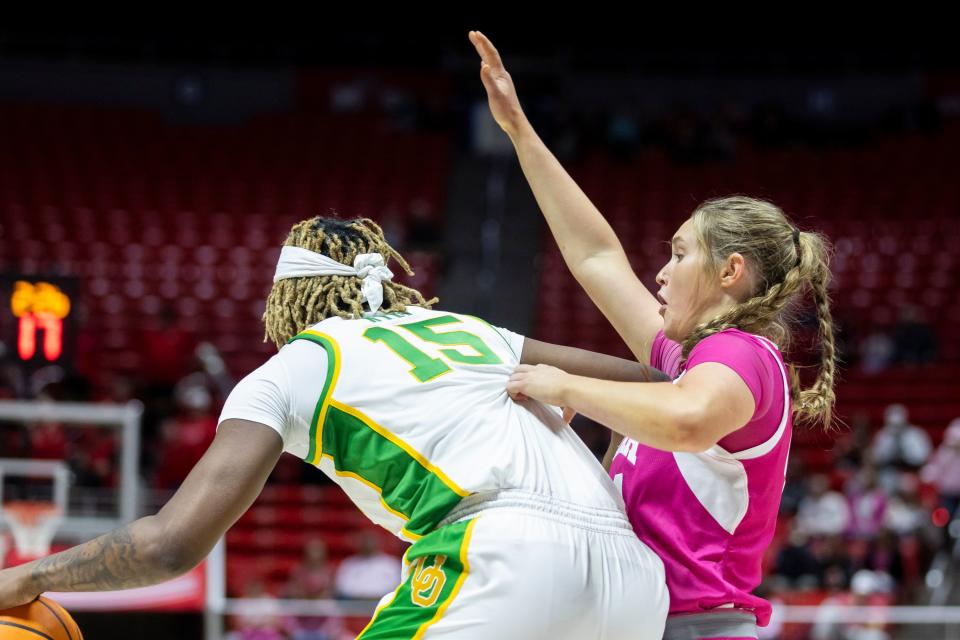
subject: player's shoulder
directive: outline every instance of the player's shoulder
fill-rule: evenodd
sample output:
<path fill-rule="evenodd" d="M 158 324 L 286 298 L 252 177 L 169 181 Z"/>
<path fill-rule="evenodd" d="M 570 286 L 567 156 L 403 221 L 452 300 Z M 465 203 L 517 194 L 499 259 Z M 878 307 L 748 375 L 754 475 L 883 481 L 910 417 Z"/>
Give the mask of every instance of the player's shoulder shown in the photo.
<path fill-rule="evenodd" d="M 760 354 L 767 352 L 780 353 L 777 345 L 767 338 L 754 334 L 746 332 L 740 329 L 731 327 L 710 335 L 703 339 L 692 348 L 691 355 L 694 350 L 701 351 L 709 349 L 729 350 L 742 353 L 749 352 Z"/>
<path fill-rule="evenodd" d="M 335 360 L 338 349 L 336 338 L 324 329 L 322 322 L 298 333 L 286 344 L 280 350 L 271 360 L 276 360 L 278 365 L 283 367 L 291 379 L 296 380 L 300 376 L 316 370 L 318 366 L 323 367 L 328 359 Z"/>
<path fill-rule="evenodd" d="M 729 365 L 735 364 L 742 365 L 750 364 L 755 369 L 771 375 L 779 372 L 784 365 L 783 357 L 777 345 L 765 337 L 746 332 L 736 328 L 729 328 L 704 338 L 691 349 L 687 362 L 687 368 L 706 362 L 720 362 Z"/>

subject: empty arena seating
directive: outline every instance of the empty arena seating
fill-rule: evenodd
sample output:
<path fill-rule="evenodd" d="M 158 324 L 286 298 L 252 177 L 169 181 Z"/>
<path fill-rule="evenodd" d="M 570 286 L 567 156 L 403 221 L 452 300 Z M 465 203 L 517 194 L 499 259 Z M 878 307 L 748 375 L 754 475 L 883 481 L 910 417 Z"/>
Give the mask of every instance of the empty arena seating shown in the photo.
<path fill-rule="evenodd" d="M 376 217 L 392 234 L 401 236 L 410 209 L 419 202 L 436 215 L 443 209 L 450 145 L 447 134 L 394 131 L 376 115 L 313 113 L 265 115 L 239 126 L 179 126 L 165 123 L 158 115 L 134 110 L 7 106 L 0 111 L 0 205 L 4 250 L 0 256 L 0 271 L 71 275 L 80 278 L 82 330 L 96 343 L 90 371 L 135 371 L 144 364 L 135 343 L 145 320 L 172 306 L 182 327 L 219 347 L 234 375 L 242 375 L 259 365 L 274 347 L 263 343 L 261 316 L 279 249 L 292 222 L 317 214 Z M 430 292 L 435 276 L 435 256 L 423 252 L 412 254 L 416 284 Z"/>

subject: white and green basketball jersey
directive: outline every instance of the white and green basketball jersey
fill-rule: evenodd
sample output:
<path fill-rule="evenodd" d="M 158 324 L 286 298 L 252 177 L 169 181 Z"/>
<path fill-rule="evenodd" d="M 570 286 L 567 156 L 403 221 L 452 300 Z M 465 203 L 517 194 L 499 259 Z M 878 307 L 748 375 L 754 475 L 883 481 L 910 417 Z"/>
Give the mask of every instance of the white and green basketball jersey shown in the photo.
<path fill-rule="evenodd" d="M 509 376 L 519 362 L 523 338 L 470 316 L 412 307 L 405 313 L 381 314 L 358 320 L 328 319 L 297 335 L 275 358 L 239 385 L 228 401 L 221 419 L 234 417 L 263 422 L 281 432 L 286 450 L 318 467 L 339 484 L 370 519 L 405 539 L 415 540 L 429 532 L 463 498 L 474 493 L 502 489 L 519 489 L 583 505 L 619 509 L 620 499 L 603 468 L 554 409 L 533 401 L 518 403 L 510 399 L 505 388 Z M 287 411 L 284 417 L 271 418 L 278 410 Z"/>

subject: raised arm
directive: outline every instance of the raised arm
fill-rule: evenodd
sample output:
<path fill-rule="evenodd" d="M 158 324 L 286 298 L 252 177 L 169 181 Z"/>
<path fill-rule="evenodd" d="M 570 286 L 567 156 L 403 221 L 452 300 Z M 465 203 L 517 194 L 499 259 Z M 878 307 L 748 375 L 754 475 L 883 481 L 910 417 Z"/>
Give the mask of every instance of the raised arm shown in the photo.
<path fill-rule="evenodd" d="M 635 275 L 622 245 L 610 225 L 540 139 L 524 115 L 511 78 L 494 46 L 482 33 L 473 30 L 469 36 L 481 59 L 481 77 L 493 116 L 514 144 L 522 169 L 567 264 L 574 276 L 625 341 L 638 360 L 649 363 L 650 344 L 663 323 L 659 313 L 660 304 Z"/>

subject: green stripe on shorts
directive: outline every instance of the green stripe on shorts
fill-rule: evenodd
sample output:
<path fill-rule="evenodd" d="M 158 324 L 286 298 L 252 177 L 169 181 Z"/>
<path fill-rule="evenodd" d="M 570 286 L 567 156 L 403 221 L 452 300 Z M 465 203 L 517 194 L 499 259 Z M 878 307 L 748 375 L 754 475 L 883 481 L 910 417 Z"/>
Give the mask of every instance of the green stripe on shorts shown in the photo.
<path fill-rule="evenodd" d="M 419 640 L 432 624 L 439 620 L 456 596 L 469 573 L 469 565 L 467 556 L 470 539 L 476 518 L 446 526 L 427 535 L 410 547 L 406 555 L 409 565 L 409 575 L 395 592 L 392 600 L 376 612 L 367 627 L 357 636 L 357 640 Z"/>

